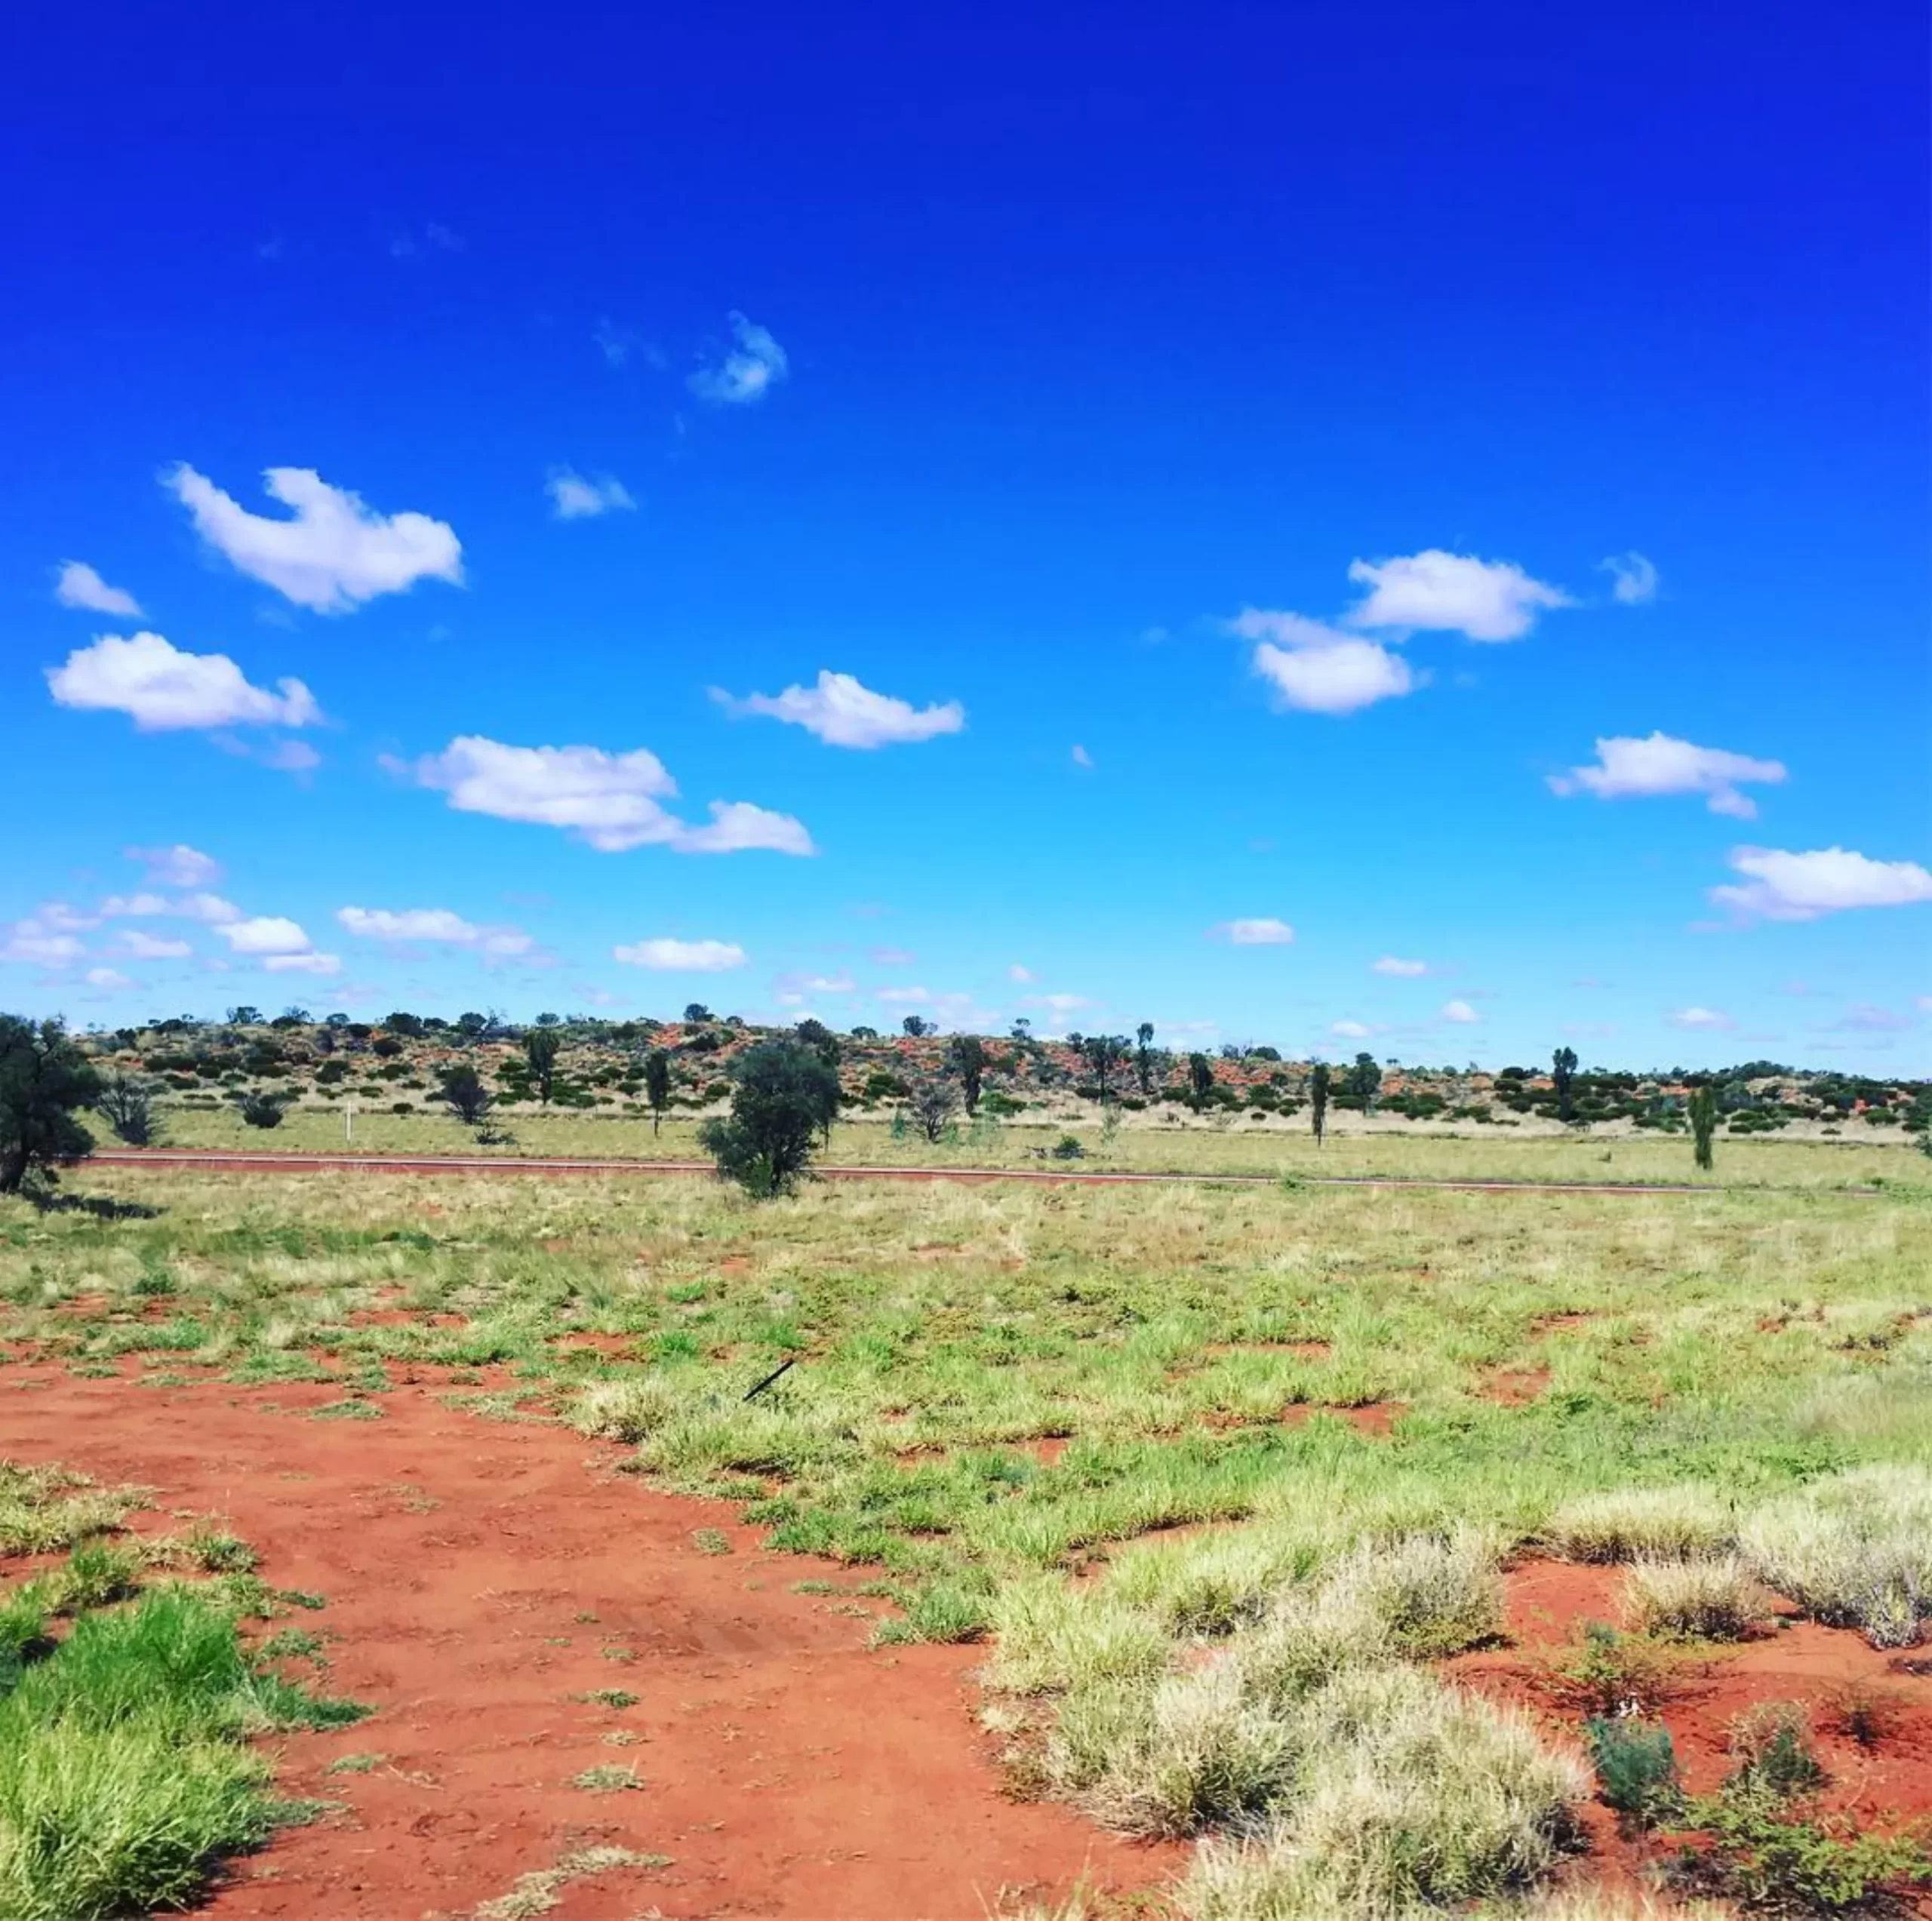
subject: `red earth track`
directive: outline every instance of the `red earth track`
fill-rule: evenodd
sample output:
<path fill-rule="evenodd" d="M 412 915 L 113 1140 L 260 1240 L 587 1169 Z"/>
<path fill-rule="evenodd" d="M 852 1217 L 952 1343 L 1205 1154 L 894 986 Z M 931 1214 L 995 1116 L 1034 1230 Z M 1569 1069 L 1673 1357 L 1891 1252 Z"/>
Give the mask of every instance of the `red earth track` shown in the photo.
<path fill-rule="evenodd" d="M 91 1157 L 91 1164 L 269 1173 L 354 1172 L 452 1175 L 491 1173 L 670 1176 L 712 1174 L 712 1165 L 705 1161 L 560 1157 L 426 1156 L 177 1149 L 100 1151 Z M 831 1165 L 820 1163 L 813 1170 L 817 1178 L 983 1183 L 1004 1181 L 1051 1185 L 1140 1185 L 1183 1183 L 1237 1186 L 1272 1186 L 1282 1177 L 1267 1174 Z M 1297 1182 L 1309 1185 L 1377 1189 L 1590 1195 L 1691 1195 L 1724 1191 L 1712 1185 L 1573 1182 L 1393 1176 L 1297 1175 Z"/>

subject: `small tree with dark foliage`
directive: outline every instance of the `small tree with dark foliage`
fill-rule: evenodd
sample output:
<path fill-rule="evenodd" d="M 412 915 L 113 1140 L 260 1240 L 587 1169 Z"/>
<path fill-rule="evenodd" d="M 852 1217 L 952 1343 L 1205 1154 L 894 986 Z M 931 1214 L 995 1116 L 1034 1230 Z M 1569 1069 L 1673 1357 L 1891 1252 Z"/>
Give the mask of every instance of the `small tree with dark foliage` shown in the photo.
<path fill-rule="evenodd" d="M 970 1117 L 976 1114 L 981 1095 L 985 1074 L 992 1059 L 982 1039 L 973 1034 L 957 1034 L 947 1048 L 947 1066 L 957 1077 L 966 1111 Z"/>
<path fill-rule="evenodd" d="M 794 1040 L 768 1040 L 752 1045 L 732 1065 L 734 1088 L 730 1117 L 708 1120 L 700 1132 L 700 1145 L 714 1157 L 720 1176 L 735 1180 L 755 1197 L 764 1198 L 790 1192 L 809 1167 L 813 1139 L 836 1117 L 840 1090 L 837 1074 L 811 1049 Z"/>
<path fill-rule="evenodd" d="M 671 1094 L 670 1058 L 668 1051 L 660 1047 L 651 1050 L 644 1063 L 646 1097 L 652 1114 L 654 1136 L 658 1133 L 663 1115 L 668 1108 Z"/>
<path fill-rule="evenodd" d="M 441 1070 L 436 1096 L 448 1105 L 463 1123 L 475 1127 L 483 1122 L 494 1105 L 494 1097 L 474 1065 L 465 1062 Z"/>
<path fill-rule="evenodd" d="M 525 1048 L 533 1081 L 542 1104 L 547 1105 L 551 1099 L 555 1078 L 557 1062 L 561 1050 L 561 1036 L 554 1027 L 539 1027 L 525 1035 Z"/>
<path fill-rule="evenodd" d="M 960 1108 L 960 1093 L 949 1079 L 931 1075 L 914 1083 L 907 1099 L 907 1109 L 928 1142 L 936 1142 Z"/>
<path fill-rule="evenodd" d="M 1212 1063 L 1206 1054 L 1196 1051 L 1189 1056 L 1189 1105 L 1196 1114 L 1199 1114 L 1214 1088 L 1215 1079 Z"/>
<path fill-rule="evenodd" d="M 1136 1065 L 1141 1095 L 1151 1099 L 1154 1091 L 1153 1082 L 1154 1059 L 1152 1045 L 1155 1029 L 1152 1022 L 1143 1022 L 1137 1028 Z"/>
<path fill-rule="evenodd" d="M 1566 1046 L 1556 1049 L 1552 1058 L 1552 1084 L 1557 1102 L 1558 1120 L 1567 1123 L 1574 1118 L 1573 1083 L 1579 1059 L 1574 1049 Z"/>
<path fill-rule="evenodd" d="M 37 1170 L 51 1176 L 57 1163 L 82 1157 L 92 1151 L 93 1138 L 75 1117 L 76 1111 L 93 1104 L 100 1090 L 100 1080 L 57 1019 L 35 1023 L 22 1016 L 0 1016 L 0 1193 L 18 1192 L 29 1172 Z"/>
<path fill-rule="evenodd" d="M 1312 1129 L 1318 1148 L 1322 1145 L 1325 1132 L 1325 1118 L 1331 1096 L 1331 1068 L 1326 1062 L 1315 1062 L 1310 1071 L 1309 1089 Z"/>
<path fill-rule="evenodd" d="M 1717 1117 L 1716 1100 L 1712 1086 L 1707 1081 L 1692 1091 L 1687 1105 L 1687 1114 L 1693 1134 L 1695 1165 L 1700 1170 L 1709 1171 L 1714 1165 L 1713 1140 Z"/>
<path fill-rule="evenodd" d="M 161 1129 L 152 1111 L 152 1083 L 144 1078 L 117 1070 L 103 1078 L 93 1105 L 107 1122 L 116 1138 L 126 1145 L 139 1147 L 151 1145 L 160 1138 Z"/>
<path fill-rule="evenodd" d="M 937 1024 L 915 1014 L 906 1016 L 902 1021 L 902 1031 L 909 1038 L 924 1038 L 937 1032 Z"/>

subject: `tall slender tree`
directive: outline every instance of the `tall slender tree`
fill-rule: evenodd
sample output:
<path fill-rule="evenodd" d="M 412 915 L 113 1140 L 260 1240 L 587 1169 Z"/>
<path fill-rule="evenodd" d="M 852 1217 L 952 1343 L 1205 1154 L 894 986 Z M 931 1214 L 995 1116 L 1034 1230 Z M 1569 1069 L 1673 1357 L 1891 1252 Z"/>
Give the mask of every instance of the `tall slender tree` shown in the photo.
<path fill-rule="evenodd" d="M 1566 1045 L 1556 1050 L 1552 1057 L 1552 1081 L 1557 1102 L 1558 1119 L 1567 1124 L 1574 1117 L 1573 1082 L 1579 1059 L 1574 1049 Z"/>
<path fill-rule="evenodd" d="M 1199 1114 L 1214 1087 L 1215 1078 L 1211 1061 L 1204 1053 L 1194 1052 L 1189 1056 L 1189 1104 L 1195 1112 Z"/>
<path fill-rule="evenodd" d="M 1137 1029 L 1136 1063 L 1140 1091 L 1143 1098 L 1151 1098 L 1153 1093 L 1153 1075 L 1154 1063 L 1152 1043 L 1155 1030 L 1152 1022 L 1142 1022 Z"/>
<path fill-rule="evenodd" d="M 667 1050 L 661 1047 L 652 1050 L 645 1059 L 644 1069 L 647 1099 L 652 1112 L 654 1137 L 657 1135 L 663 1114 L 669 1103 L 671 1086 L 670 1061 Z"/>
<path fill-rule="evenodd" d="M 541 1104 L 547 1105 L 552 1098 L 561 1038 L 555 1027 L 539 1027 L 526 1034 L 525 1045 L 525 1053 Z"/>
<path fill-rule="evenodd" d="M 1708 1081 L 1694 1090 L 1688 1103 L 1688 1116 L 1693 1133 L 1695 1165 L 1700 1170 L 1710 1170 L 1714 1165 L 1713 1142 L 1717 1114 L 1715 1096 Z"/>
<path fill-rule="evenodd" d="M 957 1077 L 967 1114 L 974 1116 L 981 1096 L 985 1074 L 991 1063 L 991 1056 L 983 1040 L 975 1034 L 956 1034 L 949 1043 L 946 1056 L 948 1068 Z"/>
<path fill-rule="evenodd" d="M 1323 1144 L 1325 1131 L 1325 1120 L 1331 1095 L 1331 1069 L 1327 1063 L 1318 1062 L 1313 1065 L 1309 1077 L 1309 1087 L 1312 1129 L 1318 1148 Z"/>

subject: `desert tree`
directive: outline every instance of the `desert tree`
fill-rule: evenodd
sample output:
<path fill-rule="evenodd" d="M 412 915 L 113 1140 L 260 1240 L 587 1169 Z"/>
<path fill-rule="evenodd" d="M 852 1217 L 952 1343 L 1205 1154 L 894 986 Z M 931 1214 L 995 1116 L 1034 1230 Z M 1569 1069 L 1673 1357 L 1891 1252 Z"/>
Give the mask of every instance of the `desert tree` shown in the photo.
<path fill-rule="evenodd" d="M 1559 1120 L 1567 1123 L 1573 1120 L 1574 1114 L 1573 1083 L 1579 1059 L 1574 1049 L 1566 1045 L 1558 1048 L 1553 1054 L 1552 1075 Z"/>
<path fill-rule="evenodd" d="M 391 1034 L 408 1038 L 421 1038 L 424 1031 L 423 1021 L 417 1015 L 403 1010 L 392 1011 L 380 1025 Z"/>
<path fill-rule="evenodd" d="M 1713 1142 L 1717 1115 L 1716 1099 L 1711 1085 L 1706 1081 L 1692 1091 L 1687 1105 L 1687 1114 L 1693 1135 L 1695 1164 L 1700 1170 L 1709 1170 L 1714 1166 Z"/>
<path fill-rule="evenodd" d="M 159 1139 L 161 1127 L 152 1111 L 152 1083 L 145 1078 L 118 1070 L 103 1077 L 92 1104 L 119 1140 L 129 1145 L 145 1148 Z"/>
<path fill-rule="evenodd" d="M 57 1019 L 34 1022 L 24 1016 L 0 1016 L 0 1193 L 18 1192 L 30 1171 L 51 1174 L 57 1163 L 85 1157 L 93 1148 L 93 1138 L 75 1117 L 77 1111 L 92 1105 L 100 1092 L 100 1079 Z"/>
<path fill-rule="evenodd" d="M 1189 1056 L 1189 1105 L 1197 1114 L 1202 1111 L 1216 1084 L 1212 1062 L 1204 1053 L 1196 1051 Z"/>
<path fill-rule="evenodd" d="M 482 1123 L 494 1104 L 494 1098 L 475 1066 L 466 1061 L 441 1070 L 436 1096 L 449 1106 L 463 1123 L 472 1126 Z"/>
<path fill-rule="evenodd" d="M 1369 1052 L 1358 1052 L 1346 1077 L 1346 1092 L 1361 1100 L 1364 1112 L 1371 1111 L 1381 1084 L 1382 1070 Z"/>
<path fill-rule="evenodd" d="M 715 1017 L 706 1004 L 694 1002 L 687 1004 L 683 1011 L 682 1020 L 685 1025 L 702 1025 L 711 1022 Z"/>
<path fill-rule="evenodd" d="M 236 1028 L 261 1025 L 262 1017 L 260 1009 L 251 1004 L 244 1004 L 230 1007 L 226 1011 L 226 1024 Z"/>
<path fill-rule="evenodd" d="M 1152 1022 L 1142 1022 L 1136 1030 L 1136 1064 L 1140 1092 L 1143 1097 L 1151 1098 L 1154 1091 L 1153 1084 L 1154 1059 L 1152 1044 L 1155 1030 Z"/>
<path fill-rule="evenodd" d="M 654 1136 L 658 1133 L 663 1114 L 669 1107 L 671 1090 L 670 1057 L 667 1050 L 659 1047 L 650 1051 L 643 1064 L 646 1096 L 652 1114 Z"/>
<path fill-rule="evenodd" d="M 246 1125 L 266 1130 L 280 1126 L 292 1096 L 254 1090 L 239 1095 L 235 1103 L 240 1117 Z"/>
<path fill-rule="evenodd" d="M 937 1024 L 916 1014 L 904 1016 L 902 1023 L 902 1031 L 906 1036 L 916 1039 L 927 1037 L 937 1032 Z"/>
<path fill-rule="evenodd" d="M 951 1079 L 937 1075 L 921 1077 L 912 1084 L 906 1101 L 907 1110 L 928 1142 L 937 1142 L 960 1108 L 960 1093 Z"/>
<path fill-rule="evenodd" d="M 1110 1099 L 1115 1071 L 1127 1053 L 1128 1044 L 1124 1037 L 1104 1034 L 1086 1036 L 1080 1043 L 1080 1050 L 1094 1074 L 1101 1104 L 1104 1108 Z"/>
<path fill-rule="evenodd" d="M 1327 1062 L 1316 1062 L 1311 1069 L 1308 1085 L 1312 1130 L 1318 1148 L 1322 1145 L 1325 1132 L 1325 1123 L 1331 1092 L 1331 1068 Z"/>
<path fill-rule="evenodd" d="M 714 1157 L 720 1177 L 734 1180 L 755 1197 L 764 1198 L 789 1192 L 809 1168 L 813 1139 L 835 1118 L 840 1094 L 838 1074 L 812 1050 L 789 1039 L 754 1043 L 731 1065 L 734 1087 L 730 1116 L 706 1121 L 700 1133 L 700 1144 Z"/>
<path fill-rule="evenodd" d="M 947 1049 L 946 1060 L 949 1070 L 957 1077 L 965 1110 L 969 1117 L 975 1115 L 981 1096 L 985 1074 L 992 1063 L 992 1057 L 983 1040 L 975 1034 L 955 1035 Z"/>
<path fill-rule="evenodd" d="M 541 1104 L 547 1105 L 552 1099 L 561 1043 L 561 1036 L 555 1027 L 537 1027 L 525 1034 L 525 1050 L 533 1081 Z"/>

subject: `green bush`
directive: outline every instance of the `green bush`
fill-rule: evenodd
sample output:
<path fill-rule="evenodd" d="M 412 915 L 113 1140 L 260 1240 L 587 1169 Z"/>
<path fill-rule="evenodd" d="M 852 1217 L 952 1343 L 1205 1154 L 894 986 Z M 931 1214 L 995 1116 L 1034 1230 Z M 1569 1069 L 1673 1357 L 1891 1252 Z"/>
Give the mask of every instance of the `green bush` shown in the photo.
<path fill-rule="evenodd" d="M 1585 1738 L 1604 1802 L 1621 1815 L 1647 1827 L 1674 1813 L 1681 1803 L 1681 1781 L 1671 1735 L 1667 1727 L 1629 1719 L 1593 1717 L 1585 1723 Z"/>

